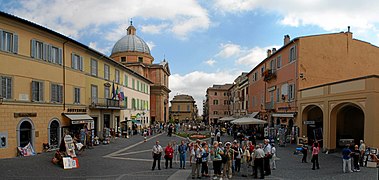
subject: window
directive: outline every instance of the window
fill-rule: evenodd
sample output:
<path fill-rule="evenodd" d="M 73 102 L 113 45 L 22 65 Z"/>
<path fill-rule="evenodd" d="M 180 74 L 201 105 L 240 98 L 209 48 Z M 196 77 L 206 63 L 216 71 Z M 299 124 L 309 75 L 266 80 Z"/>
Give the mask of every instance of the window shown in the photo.
<path fill-rule="evenodd" d="M 218 100 L 213 100 L 213 104 L 216 105 L 218 105 Z"/>
<path fill-rule="evenodd" d="M 290 84 L 288 87 L 288 100 L 294 100 L 295 98 L 295 85 L 294 84 Z"/>
<path fill-rule="evenodd" d="M 283 57 L 279 56 L 277 58 L 277 67 L 278 69 L 281 68 L 282 64 L 282 58 Z"/>
<path fill-rule="evenodd" d="M 280 102 L 281 97 L 280 94 L 280 88 L 277 88 L 276 91 L 276 98 L 277 102 Z"/>
<path fill-rule="evenodd" d="M 270 64 L 270 68 L 271 70 L 275 70 L 276 68 L 276 59 L 272 59 L 274 60 L 271 60 Z"/>
<path fill-rule="evenodd" d="M 95 85 L 91 85 L 91 103 L 93 103 L 97 104 L 98 100 L 98 87 Z"/>
<path fill-rule="evenodd" d="M 178 111 L 180 111 L 180 105 L 178 105 Z"/>
<path fill-rule="evenodd" d="M 224 115 L 228 115 L 230 113 L 228 111 L 224 111 Z"/>
<path fill-rule="evenodd" d="M 132 98 L 132 108 L 135 109 L 136 109 L 136 103 L 134 98 Z"/>
<path fill-rule="evenodd" d="M 56 84 L 52 84 L 51 87 L 51 102 L 53 102 L 62 103 L 63 101 L 63 86 L 61 85 Z"/>
<path fill-rule="evenodd" d="M 228 93 L 224 92 L 224 96 L 227 96 L 227 94 Z"/>
<path fill-rule="evenodd" d="M 124 77 L 124 86 L 128 87 L 128 75 L 125 74 Z"/>
<path fill-rule="evenodd" d="M 93 59 L 91 59 L 91 75 L 96 76 L 98 76 L 98 64 L 97 60 Z"/>
<path fill-rule="evenodd" d="M 261 68 L 261 73 L 263 77 L 263 72 L 265 71 L 265 67 L 264 64 Z"/>
<path fill-rule="evenodd" d="M 5 99 L 11 99 L 12 97 L 12 78 L 3 76 L 0 76 L 1 83 L 0 84 L 0 96 L 4 98 Z"/>
<path fill-rule="evenodd" d="M 140 83 L 137 79 L 137 91 L 140 91 Z"/>
<path fill-rule="evenodd" d="M 13 33 L 7 32 L 0 29 L 0 49 L 1 51 L 5 51 L 15 53 L 17 54 L 18 52 L 18 35 Z"/>
<path fill-rule="evenodd" d="M 140 100 L 138 99 L 137 98 L 136 105 L 136 109 L 140 109 L 140 105 L 138 104 L 140 104 Z"/>
<path fill-rule="evenodd" d="M 124 100 L 125 109 L 126 108 L 128 108 L 128 99 L 125 95 Z"/>
<path fill-rule="evenodd" d="M 118 83 L 120 83 L 120 71 L 119 70 L 115 70 L 115 79 L 116 83 L 120 84 Z"/>
<path fill-rule="evenodd" d="M 132 89 L 135 89 L 135 79 L 132 79 Z"/>
<path fill-rule="evenodd" d="M 138 62 L 143 62 L 143 57 L 138 57 Z"/>
<path fill-rule="evenodd" d="M 214 115 L 218 115 L 218 111 L 214 111 L 213 113 Z"/>
<path fill-rule="evenodd" d="M 291 47 L 290 51 L 289 62 L 291 62 L 295 60 L 296 60 L 296 46 L 292 47 Z"/>
<path fill-rule="evenodd" d="M 43 100 L 43 83 L 38 81 L 32 81 L 32 101 L 37 102 L 42 102 Z"/>
<path fill-rule="evenodd" d="M 110 87 L 105 86 L 104 89 L 104 98 L 109 99 L 110 97 Z"/>
<path fill-rule="evenodd" d="M 121 57 L 121 62 L 126 62 L 126 57 Z"/>
<path fill-rule="evenodd" d="M 190 111 L 190 105 L 187 105 L 187 111 Z"/>
<path fill-rule="evenodd" d="M 215 92 L 214 95 L 217 96 L 217 92 Z"/>
<path fill-rule="evenodd" d="M 74 88 L 74 104 L 80 104 L 80 88 Z"/>
<path fill-rule="evenodd" d="M 83 71 L 83 57 L 80 56 L 76 54 L 72 53 L 71 66 L 74 69 L 78 70 Z"/>
<path fill-rule="evenodd" d="M 104 79 L 109 80 L 110 76 L 110 67 L 109 66 L 105 64 L 104 67 Z"/>
<path fill-rule="evenodd" d="M 63 56 L 62 53 L 62 49 L 49 44 L 44 43 L 40 41 L 33 39 L 31 41 L 31 57 L 33 58 L 42 60 L 57 64 L 62 65 L 62 60 Z"/>
<path fill-rule="evenodd" d="M 257 76 L 258 76 L 256 71 L 254 74 L 254 81 L 257 81 Z"/>

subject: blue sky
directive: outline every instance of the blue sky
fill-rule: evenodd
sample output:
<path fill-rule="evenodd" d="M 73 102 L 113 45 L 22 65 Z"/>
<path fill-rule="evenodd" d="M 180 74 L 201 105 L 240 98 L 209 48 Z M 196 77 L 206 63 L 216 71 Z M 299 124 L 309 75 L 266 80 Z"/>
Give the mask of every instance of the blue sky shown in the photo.
<path fill-rule="evenodd" d="M 344 31 L 350 26 L 354 38 L 369 42 L 377 46 L 379 42 L 379 2 L 364 0 L 359 1 L 351 0 L 337 1 L 319 0 L 217 0 L 108 0 L 22 0 L 14 1 L 0 0 L 0 10 L 31 21 L 63 34 L 91 47 L 109 56 L 111 50 L 116 41 L 126 34 L 126 30 L 132 17 L 133 24 L 137 29 L 137 35 L 147 42 L 155 59 L 154 63 L 158 63 L 165 58 L 170 64 L 171 75 L 170 80 L 171 98 L 177 94 L 188 94 L 194 97 L 200 109 L 205 95 L 206 89 L 214 84 L 232 83 L 242 72 L 248 72 L 266 56 L 266 50 L 274 47 L 279 48 L 283 43 L 283 36 L 288 34 L 293 38 L 302 36 Z"/>

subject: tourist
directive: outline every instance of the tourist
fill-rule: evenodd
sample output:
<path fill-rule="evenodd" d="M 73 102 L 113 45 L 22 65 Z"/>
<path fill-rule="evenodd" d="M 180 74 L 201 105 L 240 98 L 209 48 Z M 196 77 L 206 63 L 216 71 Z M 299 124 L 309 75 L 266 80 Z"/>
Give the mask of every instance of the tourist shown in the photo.
<path fill-rule="evenodd" d="M 234 152 L 237 152 L 233 155 L 235 155 L 235 172 L 239 173 L 241 168 L 241 163 L 242 155 L 243 153 L 242 148 L 241 148 L 239 143 L 236 143 L 237 150 Z"/>
<path fill-rule="evenodd" d="M 232 163 L 234 159 L 234 150 L 230 148 L 231 144 L 230 142 L 226 142 L 225 144 L 224 155 L 226 159 L 226 161 L 223 160 L 224 167 L 223 170 L 223 177 L 226 178 L 232 178 Z"/>
<path fill-rule="evenodd" d="M 360 172 L 359 162 L 360 158 L 360 155 L 361 153 L 357 144 L 356 146 L 355 144 L 354 149 L 354 150 L 352 154 L 353 160 L 354 170 L 352 171 L 356 172 Z"/>
<path fill-rule="evenodd" d="M 362 168 L 364 165 L 364 159 L 366 148 L 366 146 L 363 140 L 360 140 L 360 144 L 359 148 L 360 154 L 360 161 L 359 163 Z"/>
<path fill-rule="evenodd" d="M 312 170 L 315 170 L 315 165 L 317 168 L 318 169 L 319 169 L 319 165 L 318 156 L 320 149 L 320 145 L 317 140 L 313 143 L 312 148 L 312 157 L 311 162 L 313 163 Z"/>
<path fill-rule="evenodd" d="M 260 144 L 258 144 L 256 149 L 253 155 L 254 163 L 254 168 L 253 177 L 256 178 L 257 178 L 258 172 L 258 168 L 259 170 L 261 180 L 262 179 L 264 179 L 264 160 L 265 154 L 262 148 L 260 148 L 264 145 Z"/>
<path fill-rule="evenodd" d="M 249 150 L 247 146 L 248 145 L 244 145 L 242 148 L 242 156 L 241 161 L 243 169 L 244 174 L 242 174 L 243 177 L 247 177 L 248 173 L 248 169 L 251 158 Z"/>
<path fill-rule="evenodd" d="M 216 179 L 221 177 L 221 167 L 222 161 L 223 149 L 222 151 L 219 147 L 219 144 L 216 140 L 213 144 L 213 150 L 211 152 L 212 162 L 213 160 L 214 177 L 213 179 Z"/>
<path fill-rule="evenodd" d="M 351 156 L 352 152 L 349 148 L 350 146 L 349 144 L 342 150 L 343 160 L 343 172 L 346 173 L 346 164 L 348 167 L 348 171 L 350 172 L 354 172 L 351 169 Z"/>
<path fill-rule="evenodd" d="M 307 163 L 308 148 L 307 145 L 304 144 L 302 147 L 302 150 L 301 151 L 303 155 L 302 159 L 302 163 Z"/>
<path fill-rule="evenodd" d="M 161 156 L 163 151 L 162 147 L 161 146 L 160 144 L 159 146 L 159 141 L 156 141 L 156 145 L 152 147 L 154 148 L 152 149 L 153 161 L 154 159 L 153 163 L 152 170 L 154 170 L 156 166 L 157 160 L 158 162 L 158 170 L 161 170 L 160 165 Z"/>
<path fill-rule="evenodd" d="M 209 151 L 208 144 L 205 142 L 203 142 L 202 145 L 202 166 L 201 171 L 202 177 L 209 177 L 208 170 L 208 161 Z"/>
<path fill-rule="evenodd" d="M 273 170 L 277 169 L 276 168 L 276 157 L 277 159 L 276 152 L 276 148 L 274 143 L 271 144 L 272 148 L 271 147 L 272 158 L 270 160 L 270 164 Z"/>
<path fill-rule="evenodd" d="M 184 141 L 183 139 L 181 142 L 181 144 L 178 148 L 179 153 L 180 157 L 180 169 L 185 169 L 186 159 L 187 146 Z"/>
<path fill-rule="evenodd" d="M 264 164 L 264 168 L 265 174 L 267 176 L 271 174 L 270 161 L 271 157 L 272 159 L 271 148 L 272 148 L 270 144 L 268 139 L 265 139 L 264 142 L 264 146 L 263 150 L 265 154 L 264 161 L 263 166 Z"/>
<path fill-rule="evenodd" d="M 191 151 L 190 162 L 190 166 L 192 166 L 192 179 L 195 179 L 196 176 L 199 179 L 201 179 L 200 172 L 200 167 L 202 160 L 202 151 L 200 147 L 199 147 L 197 143 L 193 143 L 193 149 Z"/>
<path fill-rule="evenodd" d="M 165 149 L 165 167 L 167 170 L 168 166 L 168 161 L 170 164 L 169 163 L 170 167 L 171 169 L 172 167 L 172 163 L 173 155 L 174 151 L 171 145 L 171 143 L 168 143 L 168 144 Z"/>

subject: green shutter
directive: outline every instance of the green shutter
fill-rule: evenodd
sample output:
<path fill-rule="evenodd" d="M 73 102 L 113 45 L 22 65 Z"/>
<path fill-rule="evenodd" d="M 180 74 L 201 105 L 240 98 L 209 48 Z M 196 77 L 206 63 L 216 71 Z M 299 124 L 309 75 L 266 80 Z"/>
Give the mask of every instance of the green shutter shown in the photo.
<path fill-rule="evenodd" d="M 13 45 L 12 52 L 16 54 L 18 53 L 18 35 L 17 34 L 13 34 Z"/>
<path fill-rule="evenodd" d="M 34 58 L 35 58 L 36 54 L 36 41 L 37 40 L 33 39 L 31 41 L 31 57 Z"/>

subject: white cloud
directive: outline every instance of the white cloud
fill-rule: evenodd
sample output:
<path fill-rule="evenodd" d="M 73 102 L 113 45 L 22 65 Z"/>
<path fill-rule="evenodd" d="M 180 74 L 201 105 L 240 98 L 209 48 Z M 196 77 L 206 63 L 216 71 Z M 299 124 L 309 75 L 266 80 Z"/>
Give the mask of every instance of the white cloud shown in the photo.
<path fill-rule="evenodd" d="M 210 59 L 204 62 L 210 66 L 213 66 L 216 62 L 214 59 Z"/>
<path fill-rule="evenodd" d="M 149 46 L 150 50 L 151 50 L 156 46 L 154 42 L 150 41 L 148 41 L 145 43 Z"/>
<path fill-rule="evenodd" d="M 203 100 L 205 100 L 206 89 L 214 84 L 220 84 L 231 83 L 242 73 L 239 71 L 235 71 L 223 70 L 225 71 L 220 71 L 213 73 L 209 73 L 198 71 L 194 71 L 184 75 L 174 74 L 170 75 L 170 90 L 171 88 L 170 99 L 171 99 L 178 94 L 187 94 L 192 96 L 195 100 L 199 110 L 199 115 L 203 114 L 202 113 L 203 107 Z"/>
<path fill-rule="evenodd" d="M 241 51 L 241 46 L 236 44 L 229 43 L 227 44 L 221 44 L 220 47 L 221 45 L 221 50 L 216 56 L 224 58 L 228 58 L 233 56 L 237 56 L 241 53 L 242 49 Z"/>
<path fill-rule="evenodd" d="M 379 7 L 379 1 L 373 1 L 365 0 L 359 1 L 348 0 L 343 2 L 339 1 L 319 0 L 309 1 L 289 0 L 285 1 L 279 0 L 266 1 L 262 0 L 214 0 L 214 9 L 219 12 L 226 13 L 260 12 L 267 13 L 273 13 L 281 15 L 281 19 L 278 21 L 280 24 L 297 27 L 300 26 L 313 25 L 318 26 L 328 31 L 346 30 L 347 26 L 350 26 L 358 31 L 363 31 L 372 30 L 377 31 L 375 27 L 379 24 L 379 13 L 376 12 Z"/>
<path fill-rule="evenodd" d="M 267 51 L 268 49 L 277 48 L 278 50 L 279 46 L 268 46 L 270 47 L 265 47 L 263 48 L 259 47 L 255 47 L 247 51 L 247 53 L 236 60 L 236 62 L 237 64 L 246 65 L 253 68 L 254 67 L 257 65 L 267 57 Z"/>
<path fill-rule="evenodd" d="M 158 25 L 145 25 L 141 27 L 141 31 L 147 33 L 154 34 L 158 34 L 163 32 L 161 31 L 163 31 L 170 25 L 166 24 L 162 24 Z"/>
<path fill-rule="evenodd" d="M 111 50 L 112 47 L 111 46 L 103 48 L 101 48 L 97 46 L 97 42 L 90 42 L 88 46 L 93 49 L 95 49 L 95 50 L 100 52 L 104 54 L 108 54 Z"/>
<path fill-rule="evenodd" d="M 166 24 L 166 28 L 180 38 L 186 38 L 189 33 L 200 30 L 205 30 L 209 28 L 210 22 L 207 11 L 199 5 L 197 1 L 193 0 L 167 0 L 163 3 L 155 0 L 146 0 L 142 1 L 138 0 L 113 0 L 112 2 L 101 0 L 84 0 L 80 1 L 70 0 L 36 0 L 32 1 L 26 0 L 19 1 L 19 6 L 14 6 L 9 12 L 55 30 L 71 37 L 78 38 L 80 34 L 92 29 L 96 29 L 95 27 L 113 24 L 125 26 L 120 30 L 124 32 L 128 21 L 131 17 L 138 17 L 149 20 L 158 20 L 157 22 Z M 165 26 L 156 26 L 155 31 L 151 28 L 147 31 L 146 27 L 150 26 L 145 24 L 145 32 L 156 32 L 157 28 L 162 28 Z M 154 27 L 153 25 L 149 27 Z"/>

